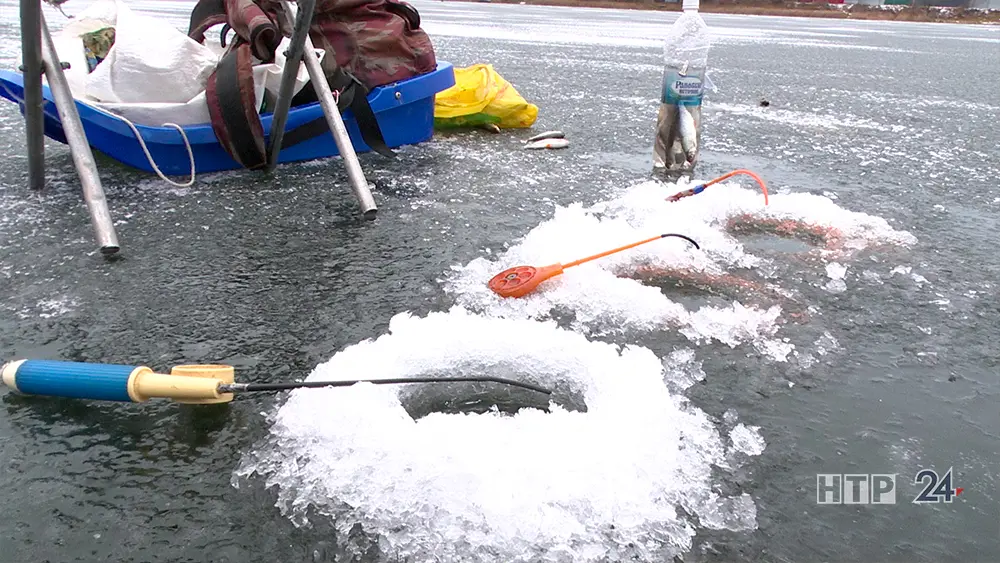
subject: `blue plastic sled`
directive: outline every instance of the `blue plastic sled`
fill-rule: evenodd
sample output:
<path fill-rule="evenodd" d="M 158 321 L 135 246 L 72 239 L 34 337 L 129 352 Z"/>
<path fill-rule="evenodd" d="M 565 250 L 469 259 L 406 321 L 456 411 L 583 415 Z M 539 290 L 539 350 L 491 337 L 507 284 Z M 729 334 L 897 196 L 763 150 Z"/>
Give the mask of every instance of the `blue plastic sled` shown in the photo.
<path fill-rule="evenodd" d="M 369 93 L 368 98 L 387 145 L 392 148 L 426 141 L 432 138 L 435 94 L 456 84 L 451 63 L 439 61 L 435 71 L 374 89 Z M 88 141 L 92 148 L 126 165 L 149 172 L 154 172 L 132 130 L 118 116 L 77 99 L 76 104 Z M 190 159 L 179 131 L 170 127 L 155 127 L 135 124 L 156 164 L 165 175 L 186 176 L 190 174 Z M 216 138 L 210 123 L 183 127 L 195 158 L 196 174 L 242 168 L 225 150 Z M 340 155 L 331 133 L 327 132 L 288 148 L 282 147 L 278 161 L 282 163 L 310 160 Z M 67 142 L 52 94 L 47 85 L 43 85 L 45 135 L 61 143 Z M 0 69 L 0 96 L 19 104 L 23 115 L 23 79 L 20 73 Z M 285 131 L 324 116 L 319 102 L 290 108 Z M 341 115 L 357 153 L 371 151 L 363 141 L 352 112 L 348 110 Z M 266 138 L 270 129 L 273 114 L 268 113 L 260 116 Z"/>

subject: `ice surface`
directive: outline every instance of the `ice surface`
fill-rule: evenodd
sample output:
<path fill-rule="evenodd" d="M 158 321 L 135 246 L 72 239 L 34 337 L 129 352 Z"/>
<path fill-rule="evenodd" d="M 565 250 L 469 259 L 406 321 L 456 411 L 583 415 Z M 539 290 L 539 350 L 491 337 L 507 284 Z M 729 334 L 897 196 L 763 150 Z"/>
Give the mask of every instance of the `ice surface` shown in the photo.
<path fill-rule="evenodd" d="M 709 107 L 715 111 L 750 116 L 759 119 L 789 126 L 798 129 L 805 128 L 828 129 L 856 129 L 873 130 L 900 133 L 906 132 L 909 128 L 896 124 L 886 125 L 871 120 L 843 114 L 822 114 L 814 112 L 779 109 L 771 107 L 763 108 L 759 106 L 743 104 L 712 103 Z"/>
<path fill-rule="evenodd" d="M 832 351 L 840 349 L 840 345 L 836 338 L 828 331 L 824 331 L 823 335 L 815 341 L 816 351 L 819 355 L 826 355 Z"/>
<path fill-rule="evenodd" d="M 737 531 L 756 529 L 756 507 L 751 497 L 745 493 L 737 497 L 713 499 L 713 507 L 706 510 L 706 515 L 701 518 L 702 524 L 709 528 L 716 529 L 727 529 Z"/>
<path fill-rule="evenodd" d="M 869 270 L 864 270 L 862 273 L 862 277 L 867 280 L 880 285 L 884 283 L 881 277 L 877 272 Z"/>
<path fill-rule="evenodd" d="M 512 415 L 433 413 L 415 420 L 405 412 L 405 388 L 432 389 L 446 397 L 468 393 L 474 384 L 355 385 L 349 388 L 295 391 L 276 414 L 267 443 L 244 457 L 235 480 L 257 473 L 278 489 L 278 507 L 296 523 L 303 524 L 309 511 L 334 519 L 340 542 L 357 522 L 377 540 L 384 555 L 414 561 L 665 561 L 689 548 L 696 525 L 737 530 L 755 527 L 755 506 L 749 496 L 721 497 L 711 490 L 711 466 L 724 462 L 725 448 L 722 437 L 704 413 L 668 390 L 663 378 L 697 379 L 703 375 L 693 356 L 681 350 L 667 359 L 668 369 L 648 348 L 619 348 L 542 321 L 482 317 L 458 308 L 421 318 L 402 313 L 391 320 L 389 334 L 351 346 L 314 370 L 309 381 L 357 377 L 411 377 L 429 373 L 502 375 L 556 388 L 549 410 L 523 409 Z M 559 407 L 562 395 L 579 391 L 586 401 L 585 413 Z M 493 386 L 499 398 L 531 392 Z"/>
<path fill-rule="evenodd" d="M 57 298 L 40 300 L 37 304 L 38 316 L 42 318 L 51 318 L 63 315 L 73 310 L 77 304 L 74 298 L 65 296 Z"/>
<path fill-rule="evenodd" d="M 694 350 L 690 349 L 674 350 L 664 362 L 666 373 L 665 380 L 672 391 L 682 391 L 705 379 L 706 375 L 702 369 L 701 363 L 697 358 Z"/>
<path fill-rule="evenodd" d="M 759 427 L 755 426 L 748 426 L 740 422 L 734 427 L 730 433 L 730 439 L 732 443 L 732 449 L 753 456 L 760 455 L 764 450 L 765 446 L 765 442 L 759 431 Z"/>

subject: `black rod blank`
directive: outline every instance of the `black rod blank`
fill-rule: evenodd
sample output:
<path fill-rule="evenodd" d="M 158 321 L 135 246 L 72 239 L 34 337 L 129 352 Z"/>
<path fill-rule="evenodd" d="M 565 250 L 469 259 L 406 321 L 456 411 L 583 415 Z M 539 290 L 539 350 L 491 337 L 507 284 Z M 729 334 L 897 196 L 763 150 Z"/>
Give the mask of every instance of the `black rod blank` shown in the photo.
<path fill-rule="evenodd" d="M 505 384 L 530 390 L 549 395 L 553 392 L 542 387 L 531 384 L 503 378 L 488 376 L 480 376 L 478 377 L 430 377 L 396 378 L 363 380 L 323 381 L 274 383 L 243 383 L 221 384 L 217 390 L 221 393 L 248 392 L 272 392 L 305 388 L 344 387 L 360 383 L 388 384 L 425 383 L 478 382 L 489 382 Z"/>

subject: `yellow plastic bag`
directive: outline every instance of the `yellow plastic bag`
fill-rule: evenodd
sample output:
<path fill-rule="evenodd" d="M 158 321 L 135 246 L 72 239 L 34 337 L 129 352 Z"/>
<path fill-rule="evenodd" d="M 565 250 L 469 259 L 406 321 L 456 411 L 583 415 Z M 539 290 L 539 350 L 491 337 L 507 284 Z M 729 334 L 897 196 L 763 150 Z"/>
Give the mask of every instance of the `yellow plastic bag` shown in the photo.
<path fill-rule="evenodd" d="M 501 128 L 526 128 L 531 126 L 537 118 L 538 107 L 526 101 L 509 82 L 505 80 L 488 64 L 478 64 L 468 67 L 454 69 L 456 83 L 452 87 L 437 94 L 435 98 L 434 125 L 438 128 L 448 128 L 478 126 L 492 123 Z"/>

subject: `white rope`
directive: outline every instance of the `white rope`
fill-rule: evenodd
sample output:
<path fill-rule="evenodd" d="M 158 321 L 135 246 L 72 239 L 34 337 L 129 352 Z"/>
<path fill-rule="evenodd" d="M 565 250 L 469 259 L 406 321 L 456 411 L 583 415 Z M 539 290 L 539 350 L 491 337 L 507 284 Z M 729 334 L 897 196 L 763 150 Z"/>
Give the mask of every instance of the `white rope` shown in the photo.
<path fill-rule="evenodd" d="M 195 162 L 191 145 L 182 127 L 173 123 L 163 123 L 162 126 L 169 126 L 175 128 L 180 134 L 184 142 L 189 157 L 190 165 L 190 178 L 187 182 L 182 184 L 172 181 L 163 174 L 153 159 L 141 135 L 132 122 L 123 116 L 116 114 L 116 116 L 128 125 L 135 135 L 149 163 L 159 177 L 164 181 L 176 187 L 190 187 L 195 182 L 196 172 Z"/>

